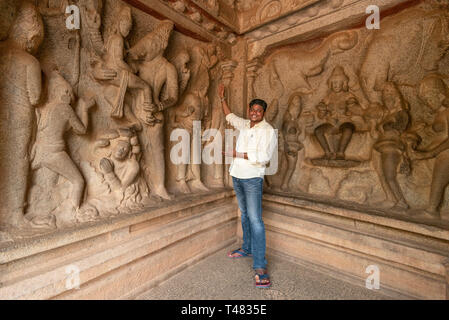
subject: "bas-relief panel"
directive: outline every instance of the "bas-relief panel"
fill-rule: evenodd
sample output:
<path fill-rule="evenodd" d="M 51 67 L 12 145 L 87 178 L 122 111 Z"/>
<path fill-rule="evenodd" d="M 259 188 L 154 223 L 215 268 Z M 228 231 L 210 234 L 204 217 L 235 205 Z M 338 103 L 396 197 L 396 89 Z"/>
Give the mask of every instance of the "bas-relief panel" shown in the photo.
<path fill-rule="evenodd" d="M 279 130 L 279 170 L 276 175 L 267 178 L 269 188 L 286 192 L 322 196 L 330 201 L 344 200 L 393 213 L 426 218 L 437 223 L 449 219 L 448 197 L 444 195 L 448 181 L 446 168 L 449 136 L 448 123 L 449 92 L 448 88 L 449 62 L 446 53 L 449 46 L 448 30 L 449 11 L 434 1 L 434 5 L 422 4 L 404 10 L 381 20 L 380 30 L 357 29 L 338 32 L 322 39 L 275 49 L 268 54 L 254 84 L 255 95 L 271 103 L 269 107 L 279 111 L 268 112 L 270 122 Z"/>
<path fill-rule="evenodd" d="M 203 43 L 176 32 L 172 21 L 159 21 L 117 0 L 81 0 L 72 2 L 81 9 L 81 30 L 68 30 L 66 26 L 65 1 L 37 1 L 24 1 L 11 10 L 15 17 L 7 27 L 1 27 L 5 34 L 0 43 L 0 121 L 0 161 L 1 165 L 0 198 L 2 205 L 0 213 L 0 242 L 9 241 L 87 222 L 97 221 L 119 215 L 137 213 L 145 208 L 168 203 L 179 194 L 209 192 L 215 187 L 223 187 L 223 166 L 174 166 L 169 159 L 170 129 L 179 127 L 189 130 L 194 120 L 200 121 L 203 129 L 223 127 L 223 119 L 216 115 L 216 99 L 212 91 L 220 77 L 219 65 L 225 58 L 223 48 L 213 43 Z"/>

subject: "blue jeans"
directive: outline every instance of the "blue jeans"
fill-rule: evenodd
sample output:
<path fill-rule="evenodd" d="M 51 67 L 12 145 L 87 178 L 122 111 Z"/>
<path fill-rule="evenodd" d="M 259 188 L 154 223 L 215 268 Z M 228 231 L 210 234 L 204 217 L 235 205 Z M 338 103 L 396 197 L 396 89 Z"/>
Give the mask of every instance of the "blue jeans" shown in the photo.
<path fill-rule="evenodd" d="M 236 195 L 241 213 L 241 218 L 243 234 L 243 243 L 242 248 L 244 251 L 253 255 L 253 268 L 256 269 L 261 268 L 265 269 L 267 264 L 265 256 L 266 244 L 265 227 L 262 218 L 262 204 L 263 182 L 263 178 L 257 178 L 243 179 L 232 177 L 233 181 L 233 185 Z"/>

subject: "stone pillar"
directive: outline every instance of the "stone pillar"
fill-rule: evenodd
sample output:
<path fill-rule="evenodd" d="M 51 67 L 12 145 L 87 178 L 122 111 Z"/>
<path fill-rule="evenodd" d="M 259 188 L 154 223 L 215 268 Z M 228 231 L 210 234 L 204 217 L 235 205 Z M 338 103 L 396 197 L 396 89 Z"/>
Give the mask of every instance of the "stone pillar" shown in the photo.
<path fill-rule="evenodd" d="M 229 106 L 231 106 L 231 95 L 228 93 L 232 90 L 230 86 L 234 76 L 234 71 L 238 64 L 238 63 L 233 60 L 227 60 L 222 62 L 220 66 L 222 73 L 222 80 L 225 87 L 225 92 L 227 92 L 226 100 Z M 231 180 L 229 174 L 227 174 L 229 170 L 229 164 L 225 163 L 223 167 L 224 171 L 223 175 L 224 177 L 223 181 L 226 186 L 231 186 Z M 231 128 L 224 119 L 224 129 L 231 129 Z M 224 132 L 222 132 L 223 136 L 223 139 L 225 139 Z"/>
<path fill-rule="evenodd" d="M 246 111 L 246 115 L 248 118 L 249 114 L 249 102 L 253 99 L 255 98 L 254 83 L 257 76 L 257 74 L 262 65 L 261 60 L 261 59 L 257 57 L 248 62 L 246 66 L 248 83 L 248 95 Z"/>

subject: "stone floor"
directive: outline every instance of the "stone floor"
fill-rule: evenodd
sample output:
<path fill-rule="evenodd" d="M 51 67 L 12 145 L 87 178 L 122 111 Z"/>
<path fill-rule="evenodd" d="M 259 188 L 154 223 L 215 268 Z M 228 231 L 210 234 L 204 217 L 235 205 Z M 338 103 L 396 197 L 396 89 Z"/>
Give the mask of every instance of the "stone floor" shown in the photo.
<path fill-rule="evenodd" d="M 372 300 L 388 299 L 389 298 L 377 292 L 336 279 L 298 265 L 277 256 L 268 256 L 268 266 L 273 286 L 269 289 L 256 289 L 253 283 L 252 258 L 242 258 L 232 260 L 226 257 L 226 252 L 236 248 L 236 243 L 230 247 L 219 251 L 203 260 L 193 265 L 163 282 L 158 286 L 139 296 L 138 299 L 149 300 L 175 300 L 179 299 L 192 300 L 201 300 L 205 299 L 216 300 L 232 300 L 236 299 L 249 300 L 270 300 L 283 299 L 305 300 L 318 299 L 322 300 L 337 299 Z"/>

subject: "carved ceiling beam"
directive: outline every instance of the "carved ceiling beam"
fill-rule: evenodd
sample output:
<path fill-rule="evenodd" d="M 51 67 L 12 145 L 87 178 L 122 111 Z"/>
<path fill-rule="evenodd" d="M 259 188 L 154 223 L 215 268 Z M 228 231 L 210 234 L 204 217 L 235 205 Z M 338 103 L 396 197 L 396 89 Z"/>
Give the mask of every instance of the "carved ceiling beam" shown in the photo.
<path fill-rule="evenodd" d="M 248 60 L 263 56 L 271 48 L 309 40 L 316 38 L 323 37 L 340 30 L 364 25 L 366 20 L 370 16 L 366 12 L 366 8 L 371 5 L 377 5 L 381 13 L 381 18 L 399 7 L 411 5 L 416 0 L 344 0 L 336 7 L 331 4 L 339 3 L 330 0 L 326 3 L 318 4 L 310 7 L 286 18 L 272 23 L 269 26 L 261 28 L 247 34 L 248 44 Z"/>
<path fill-rule="evenodd" d="M 275 20 L 291 14 L 311 5 L 324 0 L 264 0 L 260 1 L 259 5 L 249 10 L 245 11 L 239 13 L 239 26 L 240 34 L 246 33 L 269 23 Z M 337 2 L 342 0 L 333 0 Z"/>
<path fill-rule="evenodd" d="M 181 33 L 196 39 L 207 42 L 218 42 L 224 44 L 231 44 L 235 43 L 235 36 L 228 27 L 217 23 L 211 20 L 196 8 L 191 6 L 188 1 L 170 1 L 166 0 L 162 1 L 156 0 L 123 0 L 138 9 L 151 15 L 158 19 L 169 19 L 175 23 L 175 29 Z"/>
<path fill-rule="evenodd" d="M 212 19 L 224 24 L 237 33 L 240 33 L 238 16 L 236 10 L 228 4 L 218 0 L 212 1 L 217 5 L 213 7 L 210 7 L 210 0 L 184 0 L 196 6 L 202 10 L 205 15 Z"/>

